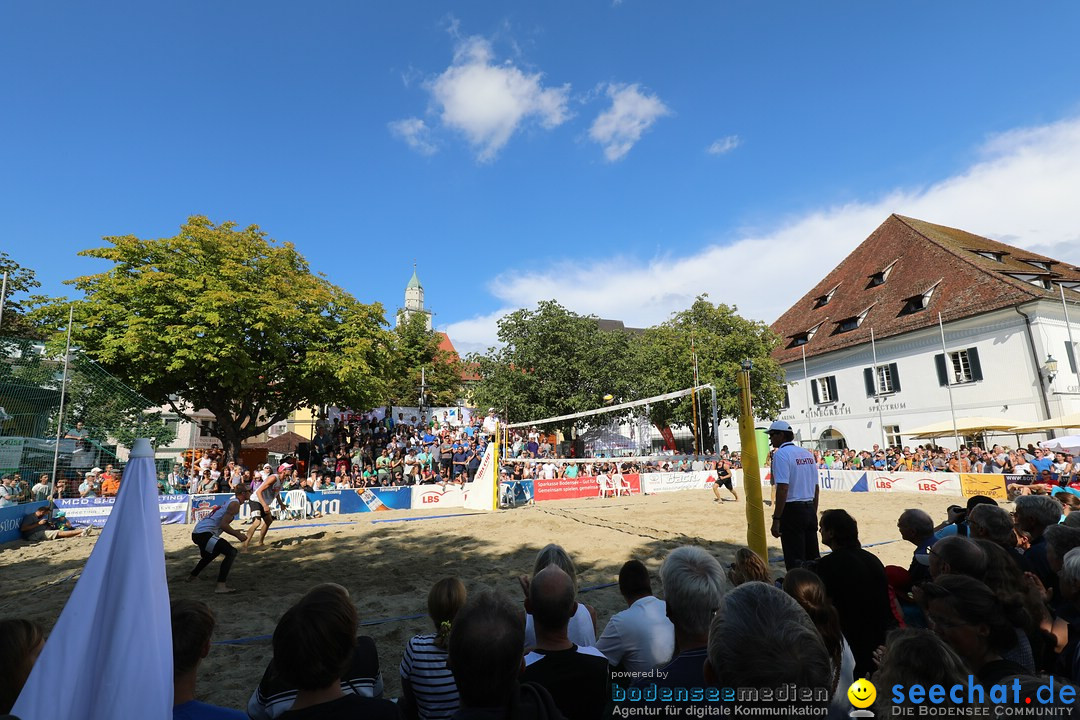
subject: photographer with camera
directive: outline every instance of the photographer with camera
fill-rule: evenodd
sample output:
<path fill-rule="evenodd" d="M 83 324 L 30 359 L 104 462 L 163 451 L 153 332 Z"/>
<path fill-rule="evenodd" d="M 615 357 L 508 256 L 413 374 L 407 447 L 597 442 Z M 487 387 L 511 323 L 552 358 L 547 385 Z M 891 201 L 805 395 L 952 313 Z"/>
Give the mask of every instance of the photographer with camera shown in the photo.
<path fill-rule="evenodd" d="M 66 530 L 59 529 L 52 516 L 54 505 L 50 504 L 35 509 L 33 513 L 26 515 L 20 525 L 20 529 L 23 539 L 32 542 L 84 536 L 92 535 L 91 525 L 81 530 L 70 529 Z"/>
<path fill-rule="evenodd" d="M 995 500 L 987 496 L 975 495 L 968 499 L 965 507 L 951 505 L 947 510 L 947 519 L 934 528 L 936 538 L 941 539 L 952 535 L 969 536 L 970 532 L 967 519 L 971 509 L 981 504 L 998 505 Z"/>

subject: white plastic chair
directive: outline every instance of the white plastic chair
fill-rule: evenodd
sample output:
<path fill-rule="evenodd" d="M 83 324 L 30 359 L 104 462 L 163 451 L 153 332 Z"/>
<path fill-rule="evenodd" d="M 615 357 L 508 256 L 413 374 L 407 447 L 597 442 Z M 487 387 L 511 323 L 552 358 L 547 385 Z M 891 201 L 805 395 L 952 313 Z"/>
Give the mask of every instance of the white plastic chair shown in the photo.
<path fill-rule="evenodd" d="M 621 473 L 616 473 L 610 477 L 610 483 L 615 494 L 617 496 L 624 494 L 628 496 L 632 494 L 630 485 Z"/>
<path fill-rule="evenodd" d="M 614 494 L 618 493 L 614 482 L 606 474 L 602 473 L 597 478 L 599 493 L 599 497 L 603 498 L 608 496 L 609 493 Z"/>
<path fill-rule="evenodd" d="M 310 508 L 306 494 L 302 489 L 287 491 L 285 500 L 289 513 L 290 517 L 295 518 L 299 517 L 305 519 L 311 517 Z"/>

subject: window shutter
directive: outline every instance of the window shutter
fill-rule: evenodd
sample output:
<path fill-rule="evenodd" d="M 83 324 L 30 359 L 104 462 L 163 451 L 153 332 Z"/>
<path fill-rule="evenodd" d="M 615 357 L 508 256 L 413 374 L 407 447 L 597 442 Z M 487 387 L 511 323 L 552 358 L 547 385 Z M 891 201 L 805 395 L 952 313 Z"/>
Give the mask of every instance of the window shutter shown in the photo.
<path fill-rule="evenodd" d="M 1070 372 L 1077 373 L 1077 365 L 1075 349 L 1072 343 L 1065 341 L 1066 353 L 1070 368 Z"/>
<path fill-rule="evenodd" d="M 977 348 L 967 348 L 969 364 L 973 381 L 981 381 L 983 376 Z"/>
<path fill-rule="evenodd" d="M 838 401 L 838 396 L 836 386 L 835 376 L 830 376 L 826 378 L 830 392 L 830 397 L 833 402 Z"/>
<path fill-rule="evenodd" d="M 901 390 L 901 386 L 899 377 L 898 368 L 896 363 L 891 363 L 889 366 L 892 382 L 894 392 L 898 392 Z"/>
<path fill-rule="evenodd" d="M 875 369 L 873 367 L 864 369 L 864 378 L 867 396 L 868 397 L 874 397 L 876 388 L 874 373 Z"/>
<path fill-rule="evenodd" d="M 946 363 L 946 358 L 944 354 L 938 354 L 934 357 L 939 382 L 939 386 L 946 387 L 949 383 L 947 368 Z"/>
<path fill-rule="evenodd" d="M 811 381 L 811 386 L 814 404 L 820 404 L 818 385 L 819 380 L 815 380 Z"/>

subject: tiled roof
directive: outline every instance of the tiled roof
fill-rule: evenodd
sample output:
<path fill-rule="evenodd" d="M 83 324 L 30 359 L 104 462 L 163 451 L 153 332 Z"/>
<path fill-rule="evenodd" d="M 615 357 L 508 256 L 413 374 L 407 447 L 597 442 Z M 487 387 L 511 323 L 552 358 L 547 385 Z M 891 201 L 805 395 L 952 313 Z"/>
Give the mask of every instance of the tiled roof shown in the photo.
<path fill-rule="evenodd" d="M 783 339 L 774 356 L 781 364 L 801 358 L 801 347 L 808 357 L 869 342 L 871 327 L 879 339 L 935 325 L 939 311 L 946 322 L 1043 298 L 1060 298 L 1058 282 L 1065 284 L 1068 299 L 1080 300 L 1080 268 L 964 231 L 893 214 L 833 270 L 771 326 Z M 1052 282 L 1049 289 L 1033 283 Z M 925 308 L 918 309 L 925 297 Z"/>
<path fill-rule="evenodd" d="M 453 360 L 462 361 L 448 334 L 442 332 L 438 332 L 440 339 L 439 350 L 447 352 Z M 480 380 L 475 363 L 462 363 L 461 377 L 464 382 Z"/>

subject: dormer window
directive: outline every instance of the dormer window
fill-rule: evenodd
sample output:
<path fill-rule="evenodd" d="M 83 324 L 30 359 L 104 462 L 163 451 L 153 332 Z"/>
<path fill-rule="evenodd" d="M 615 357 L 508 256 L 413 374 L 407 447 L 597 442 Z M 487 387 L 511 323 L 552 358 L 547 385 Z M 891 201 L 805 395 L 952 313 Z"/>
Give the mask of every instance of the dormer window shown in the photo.
<path fill-rule="evenodd" d="M 868 286 L 868 288 L 876 287 L 884 284 L 887 280 L 891 272 L 897 261 L 895 260 L 882 270 L 870 276 L 870 280 Z"/>
<path fill-rule="evenodd" d="M 856 329 L 861 326 L 862 323 L 868 313 L 870 308 L 869 307 L 858 315 L 843 319 L 838 322 L 836 332 L 837 334 L 851 331 Z"/>
<path fill-rule="evenodd" d="M 1052 285 L 1049 276 L 1043 274 L 1011 273 L 1007 273 L 1012 277 L 1040 288 L 1048 290 L 1052 289 Z"/>
<path fill-rule="evenodd" d="M 1003 263 L 1004 253 L 1000 252 L 990 251 L 979 251 L 975 251 L 975 253 L 985 258 L 999 263 Z"/>
<path fill-rule="evenodd" d="M 1037 260 L 1032 260 L 1022 260 L 1027 264 L 1039 269 L 1047 272 L 1051 271 L 1051 263 L 1045 261 Z"/>
<path fill-rule="evenodd" d="M 825 294 L 825 295 L 818 297 L 814 305 L 815 309 L 822 307 L 826 305 L 830 302 L 832 298 L 839 286 L 839 283 Z"/>
<path fill-rule="evenodd" d="M 921 311 L 927 308 L 934 293 L 940 282 L 940 280 L 922 294 L 913 296 L 906 299 L 905 304 L 899 315 L 906 315 Z"/>
<path fill-rule="evenodd" d="M 798 347 L 806 344 L 811 340 L 818 330 L 822 323 L 819 323 L 807 331 L 792 336 L 792 342 L 790 347 Z"/>

